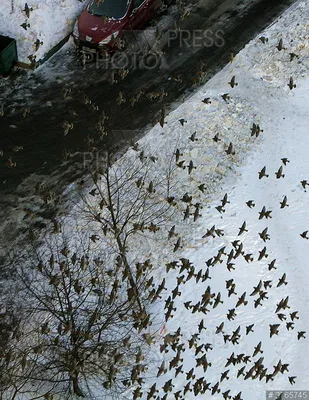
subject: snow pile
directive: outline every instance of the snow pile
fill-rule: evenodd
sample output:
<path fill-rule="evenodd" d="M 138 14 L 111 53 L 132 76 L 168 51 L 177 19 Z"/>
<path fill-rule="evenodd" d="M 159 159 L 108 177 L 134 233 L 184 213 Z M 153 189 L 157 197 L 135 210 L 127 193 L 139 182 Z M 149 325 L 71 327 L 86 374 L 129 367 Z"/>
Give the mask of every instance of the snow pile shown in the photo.
<path fill-rule="evenodd" d="M 76 0 L 32 0 L 27 3 L 23 0 L 2 0 L 0 6 L 0 35 L 9 36 L 17 40 L 18 60 L 29 64 L 29 56 L 35 56 L 37 61 L 43 58 L 46 53 L 50 50 L 69 34 L 72 30 L 76 19 L 84 7 L 84 1 Z"/>

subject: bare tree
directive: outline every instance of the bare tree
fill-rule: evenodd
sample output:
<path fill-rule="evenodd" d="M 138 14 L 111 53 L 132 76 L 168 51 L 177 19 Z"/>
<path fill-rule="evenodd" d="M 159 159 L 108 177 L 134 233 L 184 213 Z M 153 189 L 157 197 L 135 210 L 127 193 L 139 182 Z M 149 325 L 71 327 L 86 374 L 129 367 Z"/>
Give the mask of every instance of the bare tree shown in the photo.
<path fill-rule="evenodd" d="M 137 152 L 137 148 L 128 165 L 112 165 L 110 153 L 106 152 L 104 158 L 102 167 L 92 172 L 93 186 L 90 192 L 91 196 L 83 196 L 82 208 L 81 212 L 88 220 L 93 221 L 92 229 L 96 229 L 96 233 L 91 239 L 107 242 L 115 252 L 117 261 L 123 265 L 125 278 L 127 278 L 130 285 L 130 298 L 135 298 L 141 313 L 144 309 L 142 295 L 136 288 L 144 283 L 148 274 L 135 266 L 132 269 L 132 262 L 136 253 L 136 249 L 130 247 L 130 239 L 133 234 L 142 236 L 148 233 L 156 234 L 162 225 L 166 225 L 174 211 L 170 197 L 171 183 L 171 165 L 167 165 L 167 170 L 164 176 L 159 175 L 153 180 L 149 179 L 151 169 L 156 169 L 155 162 L 157 161 L 156 157 L 145 155 L 143 150 Z"/>
<path fill-rule="evenodd" d="M 18 315 L 13 331 L 8 339 L 0 366 L 4 377 L 0 383 L 0 389 L 4 398 L 13 399 L 20 394 L 25 394 L 30 398 L 35 398 L 35 394 L 51 399 L 56 395 L 66 398 L 86 396 L 100 388 L 119 396 L 126 389 L 142 383 L 142 374 L 147 370 L 142 361 L 148 346 L 152 343 L 156 328 L 148 329 L 153 324 L 147 307 L 159 297 L 165 285 L 156 285 L 152 275 L 155 268 L 150 259 L 140 257 L 130 246 L 130 237 L 134 235 L 156 234 L 174 212 L 172 203 L 169 199 L 171 170 L 168 165 L 166 176 L 158 175 L 156 181 L 148 181 L 148 173 L 156 161 L 154 157 L 144 156 L 142 151 L 134 154 L 130 167 L 112 163 L 108 153 L 103 167 L 91 173 L 94 185 L 90 195 L 84 197 L 79 210 L 82 227 L 77 225 L 73 241 L 69 225 L 66 233 L 54 220 L 54 236 L 45 239 L 44 246 L 39 248 L 35 246 L 23 255 L 12 260 L 17 276 L 18 295 L 12 315 Z"/>
<path fill-rule="evenodd" d="M 37 261 L 32 257 L 30 269 L 29 263 L 17 265 L 20 280 L 19 321 L 4 353 L 1 366 L 6 370 L 5 378 L 1 382 L 2 393 L 9 392 L 8 398 L 14 399 L 16 394 L 33 392 L 47 397 L 61 393 L 62 398 L 68 398 L 73 395 L 82 397 L 89 393 L 89 386 L 109 389 L 120 393 L 125 389 L 122 381 L 130 379 L 134 365 L 132 361 L 141 352 L 142 336 L 138 335 L 141 319 L 145 322 L 145 318 L 136 318 L 141 312 L 136 307 L 136 302 L 127 294 L 127 283 L 121 284 L 119 276 L 126 268 L 120 263 L 114 265 L 82 249 L 69 250 L 67 246 L 59 247 L 59 240 L 52 240 L 49 244 L 49 248 L 43 252 L 37 252 Z"/>

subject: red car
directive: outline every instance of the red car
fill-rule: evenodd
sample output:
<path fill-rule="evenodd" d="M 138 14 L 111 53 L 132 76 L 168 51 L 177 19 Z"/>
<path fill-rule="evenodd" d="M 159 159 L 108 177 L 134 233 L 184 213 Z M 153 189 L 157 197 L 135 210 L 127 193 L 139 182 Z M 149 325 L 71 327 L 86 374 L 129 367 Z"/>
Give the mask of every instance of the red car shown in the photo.
<path fill-rule="evenodd" d="M 74 43 L 81 49 L 88 51 L 94 51 L 111 52 L 116 50 L 119 46 L 120 40 L 126 31 L 141 29 L 154 15 L 158 10 L 162 4 L 161 0 L 89 0 L 88 4 L 80 16 L 75 25 L 73 33 Z"/>

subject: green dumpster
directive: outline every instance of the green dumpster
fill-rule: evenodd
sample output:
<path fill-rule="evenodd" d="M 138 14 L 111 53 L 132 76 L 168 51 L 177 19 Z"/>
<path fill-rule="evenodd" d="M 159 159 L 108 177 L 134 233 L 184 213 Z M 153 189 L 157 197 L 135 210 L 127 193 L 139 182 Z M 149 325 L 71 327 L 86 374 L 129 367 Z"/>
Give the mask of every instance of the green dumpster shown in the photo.
<path fill-rule="evenodd" d="M 17 60 L 17 54 L 16 43 L 15 39 L 3 36 L 0 36 L 0 74 L 5 75 L 7 75 L 10 71 L 13 65 Z"/>

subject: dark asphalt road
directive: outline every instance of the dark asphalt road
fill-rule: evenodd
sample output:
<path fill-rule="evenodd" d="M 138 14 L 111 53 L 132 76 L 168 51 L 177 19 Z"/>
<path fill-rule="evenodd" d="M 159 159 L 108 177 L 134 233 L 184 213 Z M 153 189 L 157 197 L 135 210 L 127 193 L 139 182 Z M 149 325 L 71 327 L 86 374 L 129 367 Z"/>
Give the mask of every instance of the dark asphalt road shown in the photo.
<path fill-rule="evenodd" d="M 262 0 L 240 1 L 227 0 L 221 2 L 219 6 L 207 8 L 200 7 L 190 14 L 180 25 L 187 29 L 210 29 L 214 32 L 222 30 L 225 44 L 221 46 L 214 45 L 210 47 L 180 46 L 178 41 L 173 41 L 170 47 L 166 48 L 165 59 L 168 69 L 136 70 L 130 72 L 128 76 L 114 85 L 109 84 L 110 72 L 89 63 L 84 70 L 72 48 L 56 55 L 34 75 L 32 82 L 26 83 L 22 93 L 28 94 L 25 99 L 17 90 L 12 92 L 10 97 L 2 101 L 10 111 L 0 120 L 0 148 L 4 154 L 0 159 L 0 223 L 6 218 L 8 210 L 21 198 L 28 196 L 31 189 L 30 181 L 36 183 L 35 175 L 40 174 L 39 180 L 45 179 L 49 187 L 59 194 L 67 184 L 81 177 L 86 172 L 76 163 L 82 161 L 82 156 L 68 157 L 67 162 L 63 163 L 63 154 L 87 151 L 89 143 L 93 138 L 97 147 L 102 147 L 107 143 L 98 140 L 96 125 L 103 110 L 109 118 L 106 123 L 109 143 L 115 148 L 124 150 L 130 139 L 139 135 L 142 129 L 149 126 L 163 105 L 169 110 L 172 102 L 189 93 L 201 67 L 201 61 L 206 64 L 204 82 L 229 62 L 231 53 L 235 54 L 252 38 L 282 13 L 295 0 Z M 140 90 L 146 92 L 133 108 L 129 101 L 118 105 L 116 99 L 120 90 L 128 100 Z M 160 101 L 147 99 L 147 93 L 156 92 L 163 90 L 168 94 Z M 91 111 L 90 106 L 81 101 L 83 94 L 99 107 L 99 111 Z M 62 126 L 65 120 L 74 123 L 74 127 L 65 137 Z M 28 98 L 31 103 L 31 113 L 23 119 L 22 113 Z M 63 95 L 64 84 L 72 90 L 64 100 Z M 17 167 L 8 168 L 7 162 L 10 156 Z M 17 146 L 22 146 L 24 150 L 17 152 L 12 150 Z M 112 131 L 121 132 L 115 135 Z M 9 106 L 14 103 L 14 108 Z"/>

